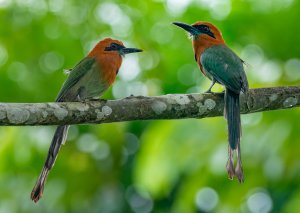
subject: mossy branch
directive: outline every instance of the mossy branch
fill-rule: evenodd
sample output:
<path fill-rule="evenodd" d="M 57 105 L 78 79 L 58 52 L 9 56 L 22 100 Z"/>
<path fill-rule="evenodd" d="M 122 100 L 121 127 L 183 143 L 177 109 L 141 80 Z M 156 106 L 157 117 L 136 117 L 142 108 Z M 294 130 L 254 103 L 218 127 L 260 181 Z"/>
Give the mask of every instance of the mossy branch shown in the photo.
<path fill-rule="evenodd" d="M 202 93 L 204 94 L 174 94 L 152 97 L 134 96 L 118 100 L 103 100 L 87 102 L 42 103 L 0 103 L 0 125 L 5 126 L 45 125 L 78 124 L 94 123 L 94 124 L 126 121 L 141 120 L 177 119 L 215 117 L 223 115 L 224 99 L 222 93 L 210 94 Z M 291 108 L 300 106 L 300 86 L 288 86 L 286 87 L 279 87 L 251 89 L 247 95 L 241 93 L 241 112 L 244 114 L 265 111 Z"/>

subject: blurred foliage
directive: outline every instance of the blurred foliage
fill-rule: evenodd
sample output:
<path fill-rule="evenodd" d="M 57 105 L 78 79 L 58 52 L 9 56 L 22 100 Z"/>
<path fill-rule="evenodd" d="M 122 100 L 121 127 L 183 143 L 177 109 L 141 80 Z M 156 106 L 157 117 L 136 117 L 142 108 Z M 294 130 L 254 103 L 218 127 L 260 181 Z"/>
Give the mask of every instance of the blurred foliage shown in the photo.
<path fill-rule="evenodd" d="M 225 167 L 227 156 L 226 122 L 222 117 L 199 120 L 161 121 L 139 121 L 109 124 L 71 126 L 67 144 L 61 151 L 55 166 L 48 179 L 42 200 L 36 205 L 28 197 L 44 162 L 54 129 L 54 127 L 0 127 L 0 212 L 143 212 L 299 212 L 300 186 L 300 134 L 299 109 L 288 110 L 242 115 L 243 127 L 242 150 L 246 180 L 244 184 L 228 180 Z M 228 44 L 249 64 L 246 69 L 251 88 L 284 85 L 300 84 L 300 26 L 300 0 L 184 0 L 128 1 L 30 0 L 0 0 L 0 102 L 48 102 L 54 100 L 65 78 L 63 69 L 72 67 L 101 39 L 108 36 L 123 40 L 126 46 L 142 48 L 145 52 L 125 57 L 117 82 L 103 97 L 109 99 L 121 98 L 131 95 L 160 95 L 168 93 L 188 93 L 205 91 L 210 83 L 199 71 L 194 59 L 190 41 L 182 30 L 171 25 L 173 21 L 192 23 L 199 20 L 211 21 L 221 29 Z M 214 91 L 223 90 L 219 85 Z"/>

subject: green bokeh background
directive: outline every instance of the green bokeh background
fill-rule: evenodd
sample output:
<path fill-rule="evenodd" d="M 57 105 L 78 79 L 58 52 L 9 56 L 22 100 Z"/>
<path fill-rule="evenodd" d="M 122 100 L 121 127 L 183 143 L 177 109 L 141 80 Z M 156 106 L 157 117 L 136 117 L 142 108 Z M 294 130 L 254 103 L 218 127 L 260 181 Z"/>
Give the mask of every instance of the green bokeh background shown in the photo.
<path fill-rule="evenodd" d="M 300 131 L 300 109 L 290 109 L 242 116 L 243 132 L 242 149 L 245 177 L 245 184 L 228 180 L 225 167 L 227 156 L 227 143 L 226 122 L 222 117 L 197 120 L 193 119 L 173 121 L 139 121 L 97 125 L 80 125 L 71 127 L 67 144 L 62 149 L 55 166 L 48 179 L 42 200 L 35 205 L 30 199 L 30 193 L 44 162 L 55 127 L 0 127 L 0 212 L 137 212 L 141 213 L 162 212 L 300 212 Z M 108 36 L 122 40 L 126 46 L 142 48 L 145 52 L 126 57 L 116 82 L 103 98 L 110 99 L 122 98 L 131 95 L 160 95 L 170 93 L 204 92 L 211 83 L 201 75 L 195 62 L 190 41 L 182 30 L 170 24 L 174 21 L 192 23 L 199 20 L 211 21 L 220 28 L 228 45 L 250 65 L 246 67 L 250 88 L 286 85 L 296 85 L 300 83 L 300 0 L 183 0 L 129 1 L 21 0 L 0 0 L 0 102 L 53 102 L 66 76 L 62 73 L 64 68 L 71 68 L 101 39 Z M 219 85 L 214 91 L 223 90 Z"/>

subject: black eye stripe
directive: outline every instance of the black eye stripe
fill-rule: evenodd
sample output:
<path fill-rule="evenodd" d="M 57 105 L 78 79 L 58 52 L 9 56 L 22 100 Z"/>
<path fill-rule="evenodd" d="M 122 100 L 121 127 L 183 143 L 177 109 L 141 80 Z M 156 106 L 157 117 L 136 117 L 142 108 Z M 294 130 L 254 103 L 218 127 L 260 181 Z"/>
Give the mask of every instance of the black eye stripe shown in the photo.
<path fill-rule="evenodd" d="M 193 26 L 200 30 L 200 32 L 201 32 L 210 36 L 211 37 L 215 38 L 215 36 L 213 32 L 211 30 L 209 26 L 202 24 L 203 25 L 199 25 Z"/>
<path fill-rule="evenodd" d="M 116 47 L 121 46 L 116 43 L 111 43 L 110 47 L 111 46 L 112 47 Z"/>
<path fill-rule="evenodd" d="M 210 31 L 210 29 L 207 25 L 198 25 L 195 27 L 203 31 L 208 31 L 206 32 Z"/>
<path fill-rule="evenodd" d="M 121 45 L 116 43 L 112 43 L 104 49 L 106 50 L 104 51 L 114 51 L 122 49 L 124 47 Z"/>

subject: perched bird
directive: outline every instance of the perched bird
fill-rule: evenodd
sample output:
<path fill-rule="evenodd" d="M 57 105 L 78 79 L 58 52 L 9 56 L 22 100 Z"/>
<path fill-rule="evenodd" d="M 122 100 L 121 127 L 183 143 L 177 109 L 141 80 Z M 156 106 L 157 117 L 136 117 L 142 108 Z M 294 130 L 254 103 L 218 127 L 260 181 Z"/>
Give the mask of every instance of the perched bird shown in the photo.
<path fill-rule="evenodd" d="M 137 52 L 141 52 L 142 50 L 134 48 L 126 48 L 121 41 L 110 39 L 112 38 L 106 38 L 97 43 L 88 55 L 84 58 L 71 70 L 67 79 L 63 85 L 56 99 L 56 102 L 79 101 L 83 101 L 95 98 L 101 96 L 112 84 L 115 80 L 122 62 L 122 57 L 126 54 Z M 44 185 L 49 172 L 54 164 L 61 145 L 65 143 L 67 136 L 69 125 L 63 125 L 57 127 L 49 149 L 46 161 L 40 175 L 31 193 L 31 198 L 35 203 L 40 199 L 43 193 Z"/>
<path fill-rule="evenodd" d="M 213 24 L 206 22 L 197 22 L 191 25 L 174 21 L 174 24 L 182 28 L 190 34 L 192 38 L 193 47 L 195 55 L 195 59 L 202 73 L 212 81 L 212 83 L 207 92 L 211 92 L 212 87 L 215 83 L 219 83 L 225 87 L 225 95 L 224 99 L 225 104 L 224 115 L 227 120 L 228 128 L 228 138 L 229 142 L 228 151 L 229 156 L 226 168 L 227 168 L 228 176 L 232 180 L 235 174 L 240 182 L 244 182 L 244 176 L 243 172 L 240 147 L 241 127 L 239 98 L 240 92 L 247 93 L 248 89 L 248 81 L 244 69 L 242 60 L 226 45 L 221 33 Z M 234 170 L 234 162 L 233 158 L 234 150 L 236 150 L 237 158 L 237 164 Z"/>

